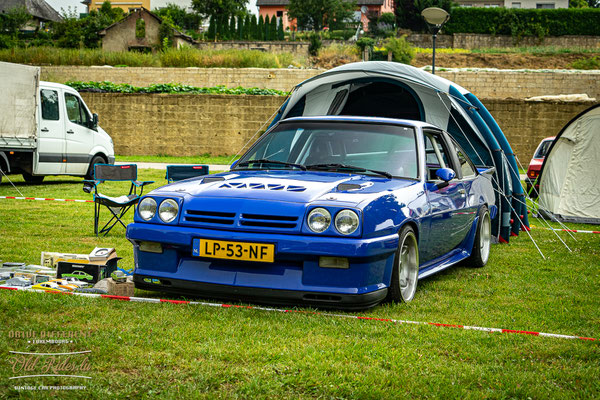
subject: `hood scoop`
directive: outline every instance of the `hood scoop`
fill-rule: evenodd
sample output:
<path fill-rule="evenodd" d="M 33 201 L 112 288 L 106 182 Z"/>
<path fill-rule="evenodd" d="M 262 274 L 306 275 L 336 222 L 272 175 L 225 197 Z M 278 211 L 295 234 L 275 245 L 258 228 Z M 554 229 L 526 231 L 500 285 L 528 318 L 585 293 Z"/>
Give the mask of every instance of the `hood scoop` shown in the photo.
<path fill-rule="evenodd" d="M 203 179 L 201 183 L 203 184 L 206 183 L 211 183 L 220 181 L 224 181 L 226 179 L 223 177 L 207 177 Z"/>
<path fill-rule="evenodd" d="M 359 190 L 364 189 L 368 187 L 373 186 L 373 182 L 369 182 L 361 184 L 351 183 L 342 183 L 340 184 L 336 187 L 337 191 L 342 192 L 356 191 Z"/>
<path fill-rule="evenodd" d="M 294 192 L 302 192 L 306 190 L 306 187 L 302 186 L 292 185 L 274 184 L 256 183 L 234 182 L 228 182 L 223 184 L 218 188 L 231 189 L 243 189 L 266 190 L 280 190 Z"/>

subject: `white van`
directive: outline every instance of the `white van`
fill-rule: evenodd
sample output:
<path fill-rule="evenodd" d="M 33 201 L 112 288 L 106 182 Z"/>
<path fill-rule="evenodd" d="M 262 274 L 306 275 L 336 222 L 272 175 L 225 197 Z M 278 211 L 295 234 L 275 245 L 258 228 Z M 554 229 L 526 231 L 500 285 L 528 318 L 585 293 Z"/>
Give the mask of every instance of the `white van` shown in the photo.
<path fill-rule="evenodd" d="M 115 159 L 113 142 L 109 135 L 98 125 L 98 116 L 91 113 L 77 91 L 65 85 L 55 83 L 39 81 L 40 68 L 36 67 L 0 62 L 0 141 L 0 182 L 4 174 L 22 174 L 26 182 L 41 182 L 46 175 L 71 175 L 92 178 L 94 164 L 99 163 L 113 164 Z"/>

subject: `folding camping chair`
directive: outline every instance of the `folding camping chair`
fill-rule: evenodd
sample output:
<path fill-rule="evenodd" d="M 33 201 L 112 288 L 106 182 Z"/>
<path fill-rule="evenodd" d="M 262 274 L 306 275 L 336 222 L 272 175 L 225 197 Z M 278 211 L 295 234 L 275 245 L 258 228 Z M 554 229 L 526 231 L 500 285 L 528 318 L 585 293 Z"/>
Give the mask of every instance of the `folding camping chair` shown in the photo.
<path fill-rule="evenodd" d="M 145 181 L 141 182 L 137 181 L 137 165 L 133 164 L 121 165 L 95 164 L 94 169 L 94 180 L 85 180 L 83 190 L 87 193 L 94 193 L 95 212 L 94 215 L 94 231 L 97 236 L 103 233 L 105 237 L 111 229 L 119 222 L 125 228 L 126 226 L 121 220 L 130 208 L 135 207 L 143 193 L 144 186 L 155 181 Z M 129 181 L 131 184 L 128 194 L 115 197 L 108 196 L 103 194 L 98 191 L 98 186 L 103 183 L 108 182 L 118 182 L 120 181 Z M 106 207 L 112 215 L 109 221 L 99 230 L 100 209 L 102 206 Z"/>
<path fill-rule="evenodd" d="M 206 175 L 209 173 L 209 169 L 208 165 L 168 165 L 166 168 L 166 178 L 169 183 L 186 179 L 194 177 Z"/>

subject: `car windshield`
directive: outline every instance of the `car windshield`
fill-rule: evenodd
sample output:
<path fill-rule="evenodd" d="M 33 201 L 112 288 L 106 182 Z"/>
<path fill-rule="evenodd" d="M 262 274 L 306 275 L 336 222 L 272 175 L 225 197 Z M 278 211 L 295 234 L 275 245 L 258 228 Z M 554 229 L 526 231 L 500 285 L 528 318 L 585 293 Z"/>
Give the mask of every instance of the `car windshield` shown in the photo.
<path fill-rule="evenodd" d="M 283 123 L 267 135 L 263 136 L 238 162 L 235 169 L 294 169 L 323 170 L 399 177 L 413 179 L 418 179 L 417 156 L 415 132 L 413 128 L 394 125 L 367 123 L 325 122 L 302 122 Z"/>
<path fill-rule="evenodd" d="M 544 140 L 539 146 L 534 157 L 535 158 L 543 158 L 546 156 L 549 149 L 553 141 L 554 140 Z"/>

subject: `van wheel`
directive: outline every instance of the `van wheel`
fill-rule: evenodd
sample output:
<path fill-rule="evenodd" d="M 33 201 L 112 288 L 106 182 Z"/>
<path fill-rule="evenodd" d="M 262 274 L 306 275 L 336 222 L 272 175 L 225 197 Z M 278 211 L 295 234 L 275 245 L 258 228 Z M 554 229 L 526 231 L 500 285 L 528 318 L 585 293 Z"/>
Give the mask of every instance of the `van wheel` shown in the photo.
<path fill-rule="evenodd" d="M 46 177 L 42 176 L 35 176 L 27 173 L 23 173 L 22 176 L 26 183 L 34 184 L 41 183 L 44 179 Z"/>
<path fill-rule="evenodd" d="M 88 180 L 93 180 L 94 178 L 94 166 L 97 164 L 101 164 L 105 163 L 105 160 L 100 156 L 94 156 L 92 160 L 89 167 L 87 174 L 85 175 L 85 179 Z"/>

